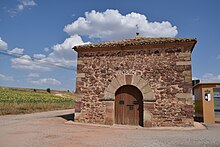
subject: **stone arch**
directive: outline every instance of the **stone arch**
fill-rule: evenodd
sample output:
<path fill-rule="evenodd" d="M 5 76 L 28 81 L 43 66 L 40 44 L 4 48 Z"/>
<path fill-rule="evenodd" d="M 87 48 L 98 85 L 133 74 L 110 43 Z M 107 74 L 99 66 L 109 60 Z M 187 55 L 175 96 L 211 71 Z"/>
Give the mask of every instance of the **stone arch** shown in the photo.
<path fill-rule="evenodd" d="M 119 75 L 111 81 L 111 82 L 105 90 L 103 99 L 106 100 L 115 100 L 115 94 L 118 88 L 119 88 L 125 85 L 132 85 L 136 87 L 142 92 L 144 102 L 145 101 L 154 101 L 155 99 L 155 95 L 150 86 L 148 82 L 149 81 L 144 80 L 144 79 L 137 75 Z"/>

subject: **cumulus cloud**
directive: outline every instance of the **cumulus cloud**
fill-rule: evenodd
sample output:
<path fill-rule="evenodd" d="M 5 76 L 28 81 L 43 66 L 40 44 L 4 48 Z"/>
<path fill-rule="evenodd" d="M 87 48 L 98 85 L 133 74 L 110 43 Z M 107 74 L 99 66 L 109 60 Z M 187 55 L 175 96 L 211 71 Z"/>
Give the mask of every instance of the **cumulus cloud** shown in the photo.
<path fill-rule="evenodd" d="M 13 68 L 20 69 L 24 69 L 36 71 L 49 71 L 52 69 L 47 65 L 46 65 L 45 61 L 41 60 L 33 60 L 30 56 L 26 55 L 24 55 L 18 58 L 15 58 L 11 59 L 12 67 Z"/>
<path fill-rule="evenodd" d="M 43 54 L 34 54 L 33 57 L 37 59 L 34 59 L 27 55 L 24 55 L 18 58 L 12 59 L 11 58 L 12 67 L 14 68 L 21 69 L 25 69 L 35 71 L 49 71 L 53 69 L 53 68 L 57 66 L 72 67 L 75 65 L 76 61 L 76 54 L 72 49 L 72 47 L 76 45 L 85 44 L 82 39 L 79 35 L 73 35 L 66 39 L 65 40 L 63 43 L 54 45 L 52 48 L 53 51 L 47 56 Z"/>
<path fill-rule="evenodd" d="M 56 79 L 52 78 L 44 78 L 34 81 L 29 81 L 33 84 L 40 85 L 45 85 L 43 84 L 50 85 L 61 85 L 61 82 Z"/>
<path fill-rule="evenodd" d="M 69 24 L 64 27 L 64 31 L 68 33 L 70 37 L 64 40 L 64 42 L 56 44 L 50 48 L 51 52 L 48 56 L 41 54 L 34 54 L 33 56 L 39 60 L 32 59 L 29 55 L 25 55 L 19 58 L 12 59 L 12 67 L 15 68 L 34 70 L 47 71 L 52 70 L 53 66 L 48 66 L 47 62 L 54 64 L 58 66 L 62 66 L 72 68 L 76 65 L 76 58 L 77 58 L 76 54 L 72 49 L 72 47 L 78 45 L 85 44 L 80 36 L 86 36 L 92 38 L 98 38 L 102 40 L 113 40 L 129 38 L 134 38 L 136 30 L 136 25 L 138 24 L 140 34 L 144 37 L 173 37 L 178 34 L 176 26 L 172 26 L 170 22 L 166 21 L 160 22 L 149 22 L 146 16 L 141 14 L 132 12 L 132 13 L 124 15 L 120 14 L 118 10 L 109 9 L 104 12 L 97 12 L 94 10 L 90 12 L 86 12 L 84 17 L 80 17 L 75 21 L 73 23 Z M 44 48 L 44 51 L 49 51 L 49 48 Z"/>
<path fill-rule="evenodd" d="M 78 45 L 85 44 L 82 39 L 79 35 L 73 35 L 66 39 L 65 40 L 63 43 L 54 45 L 52 48 L 53 52 L 48 55 L 49 56 L 44 59 L 50 62 L 55 63 L 58 65 L 73 66 L 76 61 L 76 54 L 73 50 L 72 47 Z"/>
<path fill-rule="evenodd" d="M 1 36 L 0 38 L 0 50 L 7 50 L 8 48 L 8 46 L 6 42 L 1 39 Z"/>
<path fill-rule="evenodd" d="M 212 73 L 206 73 L 201 77 L 203 78 L 201 78 L 203 82 L 213 82 L 220 81 L 220 74 L 218 75 L 216 75 Z"/>
<path fill-rule="evenodd" d="M 90 38 L 99 38 L 103 40 L 114 40 L 130 38 L 134 38 L 137 30 L 135 25 L 138 25 L 140 35 L 144 37 L 174 37 L 178 34 L 177 28 L 176 26 L 172 26 L 172 25 L 169 21 L 155 22 L 149 22 L 146 16 L 138 13 L 133 12 L 129 14 L 124 15 L 120 14 L 118 10 L 107 9 L 105 12 L 97 12 L 94 10 L 85 13 L 85 17 L 80 17 L 75 21 L 70 24 L 69 24 L 64 27 L 64 31 L 68 33 L 70 35 L 78 34 L 83 36 L 87 36 Z"/>
<path fill-rule="evenodd" d="M 10 54 L 17 54 L 22 55 L 24 50 L 25 49 L 19 48 L 15 48 L 12 50 L 7 52 Z"/>
<path fill-rule="evenodd" d="M 46 57 L 46 55 L 42 54 L 34 54 L 33 57 L 38 59 L 42 59 Z"/>
<path fill-rule="evenodd" d="M 14 78 L 12 76 L 8 76 L 3 74 L 0 74 L 0 81 L 14 81 Z"/>

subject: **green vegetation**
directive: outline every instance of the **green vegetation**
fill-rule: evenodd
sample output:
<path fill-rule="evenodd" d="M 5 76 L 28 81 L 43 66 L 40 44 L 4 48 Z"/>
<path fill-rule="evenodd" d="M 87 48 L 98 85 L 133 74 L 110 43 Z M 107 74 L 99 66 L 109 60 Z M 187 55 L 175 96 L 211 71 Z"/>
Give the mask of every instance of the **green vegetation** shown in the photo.
<path fill-rule="evenodd" d="M 74 101 L 72 93 L 63 91 L 55 91 L 51 90 L 51 93 L 49 93 L 45 90 L 35 89 L 29 89 L 21 88 L 23 89 L 16 88 L 0 87 L 0 115 L 13 114 L 20 114 L 37 112 L 54 110 L 65 109 L 73 108 Z"/>

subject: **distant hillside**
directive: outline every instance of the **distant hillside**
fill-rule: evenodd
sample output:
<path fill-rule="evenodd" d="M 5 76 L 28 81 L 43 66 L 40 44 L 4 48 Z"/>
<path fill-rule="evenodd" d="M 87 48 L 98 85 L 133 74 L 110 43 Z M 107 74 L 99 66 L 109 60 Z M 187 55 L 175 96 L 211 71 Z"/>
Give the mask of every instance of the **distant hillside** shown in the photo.
<path fill-rule="evenodd" d="M 75 96 L 71 92 L 65 91 L 41 89 L 23 88 L 6 87 L 0 86 L 0 115 L 13 114 L 18 114 L 31 113 L 45 111 L 55 110 L 66 109 L 70 109 L 74 107 Z"/>
<path fill-rule="evenodd" d="M 48 93 L 47 90 L 48 89 L 42 89 L 28 88 L 24 88 L 12 87 L 0 86 L 0 90 L 9 90 L 14 91 L 29 92 L 44 93 Z M 54 90 L 50 89 L 50 93 L 57 96 L 61 96 L 70 97 L 74 98 L 74 93 L 70 91 Z"/>

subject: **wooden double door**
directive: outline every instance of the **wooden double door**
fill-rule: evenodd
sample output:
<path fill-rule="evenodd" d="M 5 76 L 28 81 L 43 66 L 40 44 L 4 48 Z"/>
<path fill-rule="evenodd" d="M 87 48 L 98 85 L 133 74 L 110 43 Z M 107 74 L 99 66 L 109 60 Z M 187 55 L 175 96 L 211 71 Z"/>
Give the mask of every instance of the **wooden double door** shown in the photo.
<path fill-rule="evenodd" d="M 143 98 L 142 94 L 139 89 L 134 86 L 130 85 L 126 85 L 121 87 L 116 91 L 115 102 L 115 122 L 116 124 L 131 125 L 138 125 L 143 126 Z"/>

